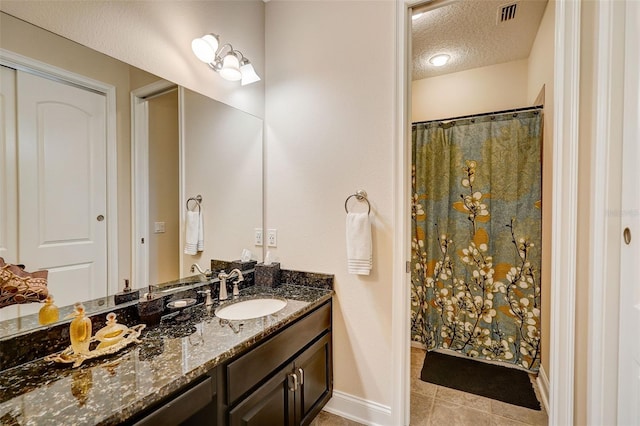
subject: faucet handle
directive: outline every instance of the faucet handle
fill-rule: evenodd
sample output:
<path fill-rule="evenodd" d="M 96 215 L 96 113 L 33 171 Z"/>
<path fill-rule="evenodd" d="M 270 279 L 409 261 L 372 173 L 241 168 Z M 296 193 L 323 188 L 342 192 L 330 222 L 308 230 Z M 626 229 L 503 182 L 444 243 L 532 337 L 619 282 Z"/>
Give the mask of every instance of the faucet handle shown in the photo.
<path fill-rule="evenodd" d="M 211 289 L 206 289 L 204 290 L 199 290 L 198 293 L 203 294 L 207 295 L 206 296 L 205 306 L 211 306 L 213 303 L 211 297 Z"/>
<path fill-rule="evenodd" d="M 233 296 L 234 298 L 239 296 L 239 292 L 238 283 L 242 281 L 239 279 L 234 282 L 233 292 Z"/>

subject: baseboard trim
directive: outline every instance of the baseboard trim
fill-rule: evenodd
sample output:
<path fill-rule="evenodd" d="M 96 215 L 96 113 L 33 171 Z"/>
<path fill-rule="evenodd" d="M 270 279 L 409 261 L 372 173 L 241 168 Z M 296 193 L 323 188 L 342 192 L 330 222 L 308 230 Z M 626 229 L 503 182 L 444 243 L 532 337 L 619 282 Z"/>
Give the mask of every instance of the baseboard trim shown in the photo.
<path fill-rule="evenodd" d="M 375 402 L 367 400 L 334 390 L 333 396 L 328 402 L 323 409 L 328 412 L 366 425 L 375 426 L 384 426 L 392 424 L 391 408 Z"/>
<path fill-rule="evenodd" d="M 550 412 L 549 407 L 549 392 L 550 386 L 548 377 L 542 365 L 541 364 L 536 381 L 542 402 L 545 410 L 548 414 Z"/>

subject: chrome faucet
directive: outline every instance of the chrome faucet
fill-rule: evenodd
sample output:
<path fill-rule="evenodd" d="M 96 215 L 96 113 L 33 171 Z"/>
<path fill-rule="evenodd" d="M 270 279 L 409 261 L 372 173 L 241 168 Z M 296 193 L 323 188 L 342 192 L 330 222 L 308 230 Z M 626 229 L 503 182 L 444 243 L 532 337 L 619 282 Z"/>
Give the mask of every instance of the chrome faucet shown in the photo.
<path fill-rule="evenodd" d="M 213 275 L 213 271 L 212 271 L 209 269 L 203 271 L 200 266 L 196 263 L 195 263 L 191 265 L 190 269 L 191 273 L 193 273 L 197 270 L 200 274 L 205 275 L 205 277 L 209 278 Z"/>
<path fill-rule="evenodd" d="M 226 280 L 235 276 L 239 277 L 235 283 L 234 282 L 233 295 L 234 297 L 239 295 L 238 283 L 244 281 L 244 278 L 241 271 L 237 268 L 228 273 L 228 274 L 223 271 L 217 276 L 220 280 L 220 284 L 219 299 L 221 301 L 228 299 L 227 293 Z"/>

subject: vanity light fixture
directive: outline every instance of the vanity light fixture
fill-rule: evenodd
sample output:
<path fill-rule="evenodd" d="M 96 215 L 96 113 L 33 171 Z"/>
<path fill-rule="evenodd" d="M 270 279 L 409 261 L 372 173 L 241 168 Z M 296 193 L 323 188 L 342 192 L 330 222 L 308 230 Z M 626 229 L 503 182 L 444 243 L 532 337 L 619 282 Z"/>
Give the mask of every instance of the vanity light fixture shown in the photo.
<path fill-rule="evenodd" d="M 207 34 L 192 41 L 192 49 L 197 58 L 203 62 L 209 65 L 210 68 L 219 73 L 222 78 L 229 81 L 241 81 L 241 85 L 249 84 L 260 80 L 251 63 L 240 51 L 234 49 L 232 45 L 228 43 L 220 46 L 219 36 L 214 34 Z"/>
<path fill-rule="evenodd" d="M 432 56 L 429 60 L 429 62 L 433 65 L 437 67 L 443 66 L 449 61 L 450 57 L 448 54 L 439 54 Z"/>

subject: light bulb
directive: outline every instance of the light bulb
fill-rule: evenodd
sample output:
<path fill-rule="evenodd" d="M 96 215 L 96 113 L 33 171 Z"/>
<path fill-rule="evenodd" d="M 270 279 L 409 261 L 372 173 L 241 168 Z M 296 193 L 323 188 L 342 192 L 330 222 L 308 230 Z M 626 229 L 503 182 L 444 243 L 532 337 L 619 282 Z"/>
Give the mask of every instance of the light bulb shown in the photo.
<path fill-rule="evenodd" d="M 439 67 L 444 65 L 449 61 L 450 57 L 449 55 L 445 54 L 439 54 L 430 58 L 429 61 L 433 66 Z"/>
<path fill-rule="evenodd" d="M 218 37 L 212 34 L 208 34 L 200 38 L 197 38 L 192 41 L 192 49 L 194 53 L 202 62 L 209 63 L 213 63 L 215 59 L 215 54 L 219 45 Z"/>
<path fill-rule="evenodd" d="M 240 70 L 242 77 L 241 85 L 246 85 L 260 80 L 260 78 L 255 71 L 252 65 L 249 61 L 245 59 L 242 63 Z"/>
<path fill-rule="evenodd" d="M 237 81 L 241 79 L 242 75 L 239 68 L 239 61 L 236 55 L 231 52 L 225 56 L 222 67 L 219 72 L 221 76 L 225 79 L 229 81 Z"/>

